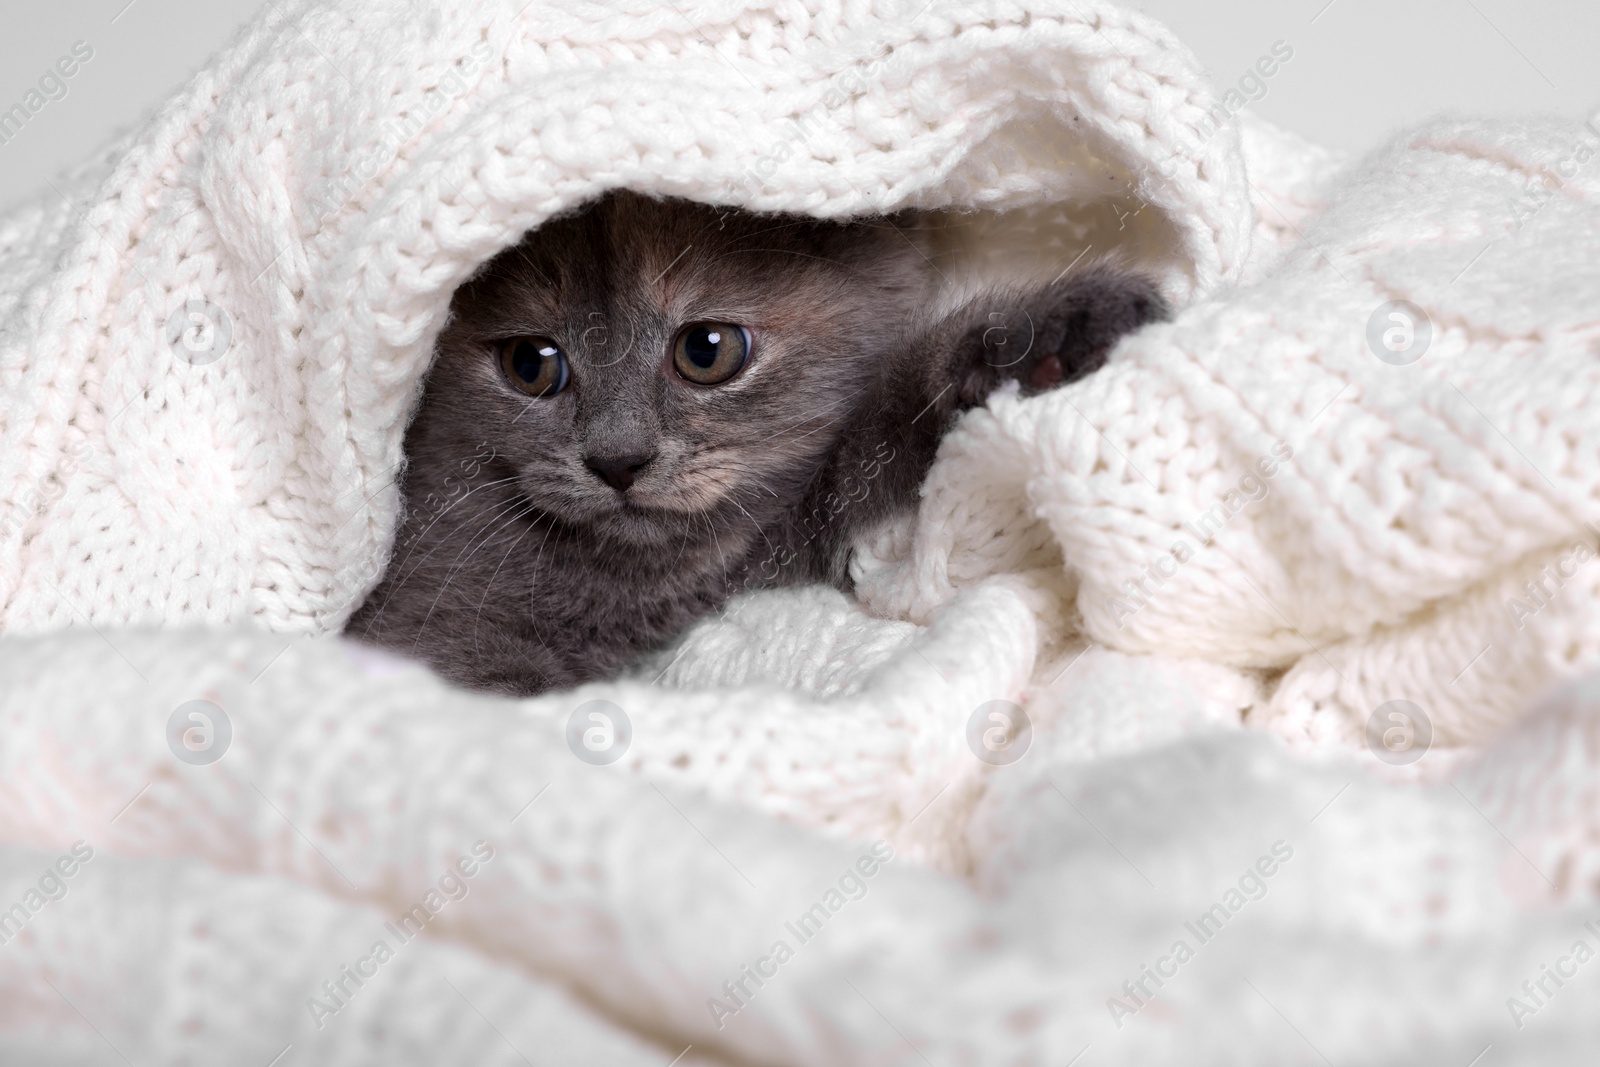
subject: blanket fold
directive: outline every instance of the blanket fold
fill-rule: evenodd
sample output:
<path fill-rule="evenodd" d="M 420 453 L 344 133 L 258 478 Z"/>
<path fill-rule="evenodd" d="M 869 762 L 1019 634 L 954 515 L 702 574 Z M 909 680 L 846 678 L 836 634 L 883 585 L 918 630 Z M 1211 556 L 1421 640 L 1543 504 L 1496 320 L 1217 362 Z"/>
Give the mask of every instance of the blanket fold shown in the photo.
<path fill-rule="evenodd" d="M 1349 171 L 1327 209 L 1304 224 L 1302 243 L 1258 280 L 1129 338 L 1103 372 L 1044 397 L 996 399 L 947 438 L 914 532 L 863 555 L 864 597 L 882 612 L 929 619 L 962 584 L 1022 566 L 1048 567 L 1063 558 L 1079 580 L 1073 598 L 1088 639 L 1124 651 L 1181 654 L 1284 675 L 1252 720 L 1300 743 L 1361 746 L 1368 717 L 1387 700 L 1408 699 L 1425 708 L 1438 744 L 1479 743 L 1525 710 L 1547 687 L 1600 667 L 1600 525 L 1600 440 L 1589 412 L 1600 395 L 1600 273 L 1590 252 L 1600 233 L 1600 167 L 1574 168 L 1573 159 L 1600 149 L 1597 126 L 1551 120 L 1518 124 L 1443 122 L 1404 136 Z"/>
<path fill-rule="evenodd" d="M 1597 965 L 1545 989 L 1539 976 L 1595 956 L 1597 697 L 1592 679 L 1539 708 L 1538 693 L 1600 668 L 1600 444 L 1586 415 L 1600 383 L 1596 123 L 1437 121 L 1352 162 L 1228 110 L 1165 28 L 1103 0 L 601 2 L 290 0 L 273 4 L 149 121 L 0 224 L 0 944 L 0 1060 L 26 1062 L 816 1064 L 1278 1064 L 1309 1053 L 1336 1063 L 1494 1062 L 1548 1067 L 1592 1059 Z M 420 668 L 332 636 L 380 576 L 397 521 L 401 439 L 454 287 L 530 228 L 614 186 L 740 208 L 840 217 L 920 207 L 949 224 L 939 259 L 952 291 L 1014 277 L 1051 279 L 1109 250 L 1158 279 L 1175 317 L 1125 340 L 1092 378 L 1031 398 L 1002 392 L 949 433 L 914 514 L 863 535 L 853 562 L 857 598 L 820 588 L 747 593 L 618 681 L 518 702 L 454 691 Z"/>
<path fill-rule="evenodd" d="M 1513 1063 L 1579 1063 L 1592 1041 L 1590 974 L 1523 1037 L 1505 1003 L 1523 979 L 1585 937 L 1584 910 L 1548 907 L 1564 895 L 1593 899 L 1568 873 L 1593 868 L 1593 857 L 1549 848 L 1583 841 L 1588 809 L 1561 806 L 1584 777 L 1548 775 L 1596 727 L 1592 693 L 1579 693 L 1453 787 L 1385 786 L 1353 766 L 1309 768 L 1195 700 L 1196 673 L 1175 662 L 1092 652 L 1063 678 L 1058 712 L 1037 691 L 1038 747 L 1014 767 L 981 766 L 982 793 L 935 797 L 920 820 L 954 803 L 970 879 L 967 885 L 917 864 L 916 823 L 873 841 L 871 828 L 839 826 L 827 808 L 788 805 L 784 827 L 745 802 L 708 741 L 687 762 L 661 714 L 693 697 L 636 681 L 516 702 L 458 692 L 414 666 L 372 668 L 370 654 L 333 638 L 284 640 L 261 632 L 106 633 L 130 662 L 106 668 L 103 637 L 87 630 L 0 645 L 0 672 L 28 664 L 36 680 L 4 692 L 3 886 L 26 916 L 3 981 L 11 1003 L 74 997 L 111 1042 L 162 1061 L 293 1046 L 301 1063 L 425 1062 L 456 1027 L 485 1039 L 463 1001 L 529 1039 L 572 1042 L 574 1058 L 638 1055 L 605 1021 L 667 1049 L 741 1063 L 1062 1062 L 1092 1044 L 1117 1062 L 1277 1064 L 1300 1039 L 1272 1023 L 1281 1011 L 1340 1062 L 1412 1062 L 1496 1043 Z M 883 759 L 860 729 L 870 704 L 773 691 L 768 710 L 833 728 L 812 773 L 846 782 Z M 574 707 L 596 697 L 633 710 L 637 751 L 607 767 L 574 760 L 561 736 Z M 162 724 L 195 694 L 225 702 L 233 741 L 214 763 L 174 762 Z M 1090 759 L 1076 711 L 1125 723 L 1123 686 L 1164 698 L 1145 712 L 1146 739 L 1119 755 Z M 25 891 L 76 840 L 94 849 L 56 898 L 31 911 Z M 137 993 L 108 993 L 99 974 L 107 959 L 140 975 Z M 171 965 L 156 973 L 117 954 L 142 944 Z M 37 1041 L 41 1018 L 27 1015 L 0 1038 Z M 559 1008 L 566 988 L 599 1013 Z M 356 1037 L 363 1025 L 390 1036 L 376 1043 Z M 94 670 L 103 683 L 90 693 L 77 680 Z M 1376 1025 L 1398 1011 L 1419 1025 Z M 787 646 L 796 658 L 809 650 L 801 632 Z"/>
<path fill-rule="evenodd" d="M 0 626 L 31 633 L 85 618 L 99 624 L 254 621 L 273 629 L 311 633 L 337 628 L 374 584 L 395 527 L 401 436 L 455 286 L 529 228 L 614 186 L 753 209 L 837 216 L 918 207 L 982 215 L 1037 208 L 1034 248 L 1006 247 L 1010 267 L 1055 276 L 1091 244 L 1146 262 L 1175 298 L 1212 288 L 1242 270 L 1251 220 L 1236 135 L 1188 52 L 1154 22 L 1106 3 L 907 3 L 868 8 L 782 2 L 648 6 L 302 0 L 272 6 L 109 160 L 0 225 L 0 390 L 0 484 L 12 505 L 0 521 Z M 977 223 L 950 253 L 983 266 L 994 257 Z"/>

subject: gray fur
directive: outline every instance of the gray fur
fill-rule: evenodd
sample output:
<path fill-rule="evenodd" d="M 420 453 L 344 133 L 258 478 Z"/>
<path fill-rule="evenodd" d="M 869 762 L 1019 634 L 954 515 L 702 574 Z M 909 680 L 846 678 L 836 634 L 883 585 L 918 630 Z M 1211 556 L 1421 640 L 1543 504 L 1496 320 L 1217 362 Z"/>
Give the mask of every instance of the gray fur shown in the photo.
<path fill-rule="evenodd" d="M 385 577 L 347 624 L 347 633 L 425 660 L 448 678 L 476 688 L 524 695 L 612 675 L 747 587 L 821 581 L 848 588 L 848 549 L 853 534 L 914 499 L 950 421 L 1009 377 L 1033 391 L 1091 372 L 1121 335 L 1166 312 L 1152 284 L 1136 275 L 1100 266 L 1036 291 L 990 292 L 939 318 L 927 313 L 938 277 L 911 216 L 842 223 L 732 211 L 620 192 L 542 226 L 459 289 L 406 441 L 405 514 Z M 674 372 L 669 352 L 680 327 L 701 319 L 749 326 L 756 339 L 744 370 L 720 386 L 691 385 Z M 524 333 L 551 336 L 568 354 L 571 384 L 555 396 L 531 398 L 510 384 L 494 354 L 495 342 Z"/>

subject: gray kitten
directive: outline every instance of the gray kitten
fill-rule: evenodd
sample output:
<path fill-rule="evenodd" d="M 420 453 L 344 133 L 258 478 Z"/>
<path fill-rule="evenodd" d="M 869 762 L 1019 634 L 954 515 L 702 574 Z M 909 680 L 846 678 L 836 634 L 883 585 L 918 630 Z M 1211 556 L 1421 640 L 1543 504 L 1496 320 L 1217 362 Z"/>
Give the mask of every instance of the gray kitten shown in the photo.
<path fill-rule="evenodd" d="M 845 222 L 748 213 L 618 192 L 546 224 L 497 257 L 458 290 L 405 445 L 404 516 L 384 578 L 347 624 L 347 633 L 425 660 L 443 675 L 475 688 L 523 695 L 612 675 L 745 588 L 818 581 L 849 589 L 848 553 L 853 534 L 914 501 L 942 436 L 955 417 L 1011 378 L 1032 392 L 1090 373 L 1120 336 L 1166 313 L 1149 281 L 1102 265 L 1032 291 L 990 292 L 940 316 L 929 312 L 938 278 L 912 216 Z"/>

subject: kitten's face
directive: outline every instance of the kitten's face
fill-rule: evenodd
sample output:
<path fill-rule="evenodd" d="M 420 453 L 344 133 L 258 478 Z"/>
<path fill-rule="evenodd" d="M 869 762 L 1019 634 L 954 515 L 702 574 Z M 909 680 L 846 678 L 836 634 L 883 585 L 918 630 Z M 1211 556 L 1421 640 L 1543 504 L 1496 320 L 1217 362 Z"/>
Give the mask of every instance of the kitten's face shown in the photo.
<path fill-rule="evenodd" d="M 892 220 L 847 225 L 761 216 L 616 192 L 574 216 L 547 222 L 457 292 L 428 385 L 430 447 L 459 447 L 466 456 L 490 446 L 529 503 L 560 520 L 647 545 L 680 538 L 690 522 L 728 523 L 741 514 L 757 517 L 800 493 L 865 391 L 868 380 L 904 322 L 931 292 L 932 267 Z"/>

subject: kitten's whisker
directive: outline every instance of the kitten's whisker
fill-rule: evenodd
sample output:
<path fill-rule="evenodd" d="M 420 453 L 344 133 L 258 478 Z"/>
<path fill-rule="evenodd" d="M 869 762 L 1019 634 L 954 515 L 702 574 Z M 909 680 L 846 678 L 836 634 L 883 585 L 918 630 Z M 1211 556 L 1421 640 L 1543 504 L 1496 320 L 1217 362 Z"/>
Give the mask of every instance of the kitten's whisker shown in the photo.
<path fill-rule="evenodd" d="M 401 577 L 397 584 L 397 588 L 421 572 L 429 558 L 447 542 L 440 539 L 418 562 L 410 572 Z M 532 507 L 521 501 L 510 501 L 508 505 L 504 502 L 498 506 L 485 524 L 492 523 L 500 517 L 511 510 L 516 510 L 520 507 Z M 440 586 L 441 591 L 450 585 L 450 580 L 461 564 L 461 556 L 467 549 L 463 546 L 460 552 L 456 553 L 456 558 L 445 568 L 445 578 Z M 477 539 L 478 533 L 473 533 L 467 536 L 467 546 Z M 423 623 L 426 625 L 426 618 Z"/>
<path fill-rule="evenodd" d="M 540 544 L 540 548 L 530 568 L 530 572 L 537 572 L 543 556 L 545 548 L 548 544 L 554 529 L 553 524 L 547 524 L 545 536 Z M 528 618 L 530 624 L 542 644 L 548 647 L 548 642 L 543 633 L 538 615 L 530 611 Z"/>
<path fill-rule="evenodd" d="M 684 524 L 683 538 L 681 542 L 679 551 L 673 562 L 673 567 L 676 568 L 682 557 L 684 551 L 687 545 L 692 526 L 691 520 L 686 517 Z"/>
<path fill-rule="evenodd" d="M 722 567 L 724 584 L 727 585 L 727 575 L 726 556 L 720 545 L 720 540 L 717 536 L 714 524 L 710 520 L 709 515 L 704 515 L 708 531 L 710 532 L 717 550 L 719 561 Z"/>
<path fill-rule="evenodd" d="M 386 589 L 382 602 L 373 607 L 373 613 L 362 632 L 363 637 L 371 637 L 374 622 L 382 621 L 382 616 L 397 593 L 402 591 L 404 585 L 420 573 L 429 560 L 444 542 L 442 538 L 421 556 L 411 570 L 402 573 L 403 568 L 421 543 L 421 534 L 416 534 L 404 560 L 390 560 L 378 589 Z"/>
<path fill-rule="evenodd" d="M 413 535 L 414 540 L 405 558 L 390 565 L 397 569 L 403 567 L 415 550 L 416 546 L 424 540 L 438 522 L 444 519 L 455 507 L 469 499 L 481 490 L 516 482 L 518 477 L 514 476 L 491 480 L 475 487 L 462 496 L 450 502 L 448 506 L 433 518 L 425 528 Z"/>
<path fill-rule="evenodd" d="M 468 554 L 466 545 L 448 570 L 428 611 L 418 626 L 412 648 L 414 653 L 440 601 L 463 566 L 500 531 L 534 510 L 534 506 L 526 501 L 520 504 L 514 503 L 511 508 L 497 513 L 495 519 L 511 510 L 511 517 L 485 535 L 476 547 Z M 468 547 L 474 538 L 469 537 Z M 461 553 L 467 553 L 464 560 Z"/>
<path fill-rule="evenodd" d="M 727 498 L 730 503 L 749 519 L 752 524 L 760 535 L 770 551 L 775 553 L 776 549 L 768 538 L 760 523 L 730 494 Z"/>
<path fill-rule="evenodd" d="M 835 421 L 824 424 L 814 428 L 799 436 L 791 439 L 791 442 L 801 440 L 821 430 L 830 428 L 838 425 L 841 420 L 835 420 Z"/>
<path fill-rule="evenodd" d="M 514 496 L 512 500 L 503 504 L 487 517 L 477 531 L 468 534 L 465 544 L 447 569 L 444 584 L 447 586 L 461 566 L 497 533 L 519 517 L 517 513 L 525 514 L 535 510 L 535 505 L 524 498 Z M 489 527 L 507 515 L 512 515 L 510 519 L 491 530 Z M 482 535 L 477 548 L 473 548 L 473 542 Z"/>
<path fill-rule="evenodd" d="M 813 413 L 775 431 L 754 444 L 764 444 L 776 437 L 804 425 L 809 422 L 819 418 L 830 418 L 838 414 L 837 410 L 831 409 Z"/>
<path fill-rule="evenodd" d="M 503 555 L 501 560 L 485 584 L 484 591 L 475 613 L 473 627 L 474 649 L 480 656 L 482 653 L 480 635 L 482 613 L 499 573 L 513 552 L 530 531 L 536 528 L 537 524 L 529 523 L 511 544 Z M 548 643 L 538 628 L 537 620 L 530 613 L 535 633 L 544 647 L 549 648 Z M 548 539 L 552 526 L 546 525 L 546 541 Z"/>
<path fill-rule="evenodd" d="M 554 524 L 547 524 L 546 536 L 541 542 L 539 551 L 536 555 L 532 565 L 532 570 L 536 571 L 541 563 L 544 551 L 549 542 L 551 534 L 554 529 Z M 534 626 L 538 627 L 536 621 Z"/>
<path fill-rule="evenodd" d="M 489 482 L 476 488 L 464 496 L 454 501 L 423 530 L 413 535 L 412 543 L 403 559 L 397 561 L 391 560 L 385 576 L 386 582 L 392 574 L 393 579 L 382 603 L 377 606 L 363 633 L 370 636 L 372 625 L 381 615 L 397 591 L 416 575 L 445 541 L 441 538 L 420 557 L 409 571 L 404 571 L 405 566 L 430 531 L 450 511 L 480 489 L 517 480 L 514 477 Z M 495 508 L 504 507 L 503 503 L 496 503 Z"/>
<path fill-rule="evenodd" d="M 407 583 L 423 571 L 436 552 L 449 542 L 444 538 L 440 538 L 419 558 L 411 569 L 402 574 L 397 574 L 383 606 L 387 605 L 389 599 Z M 497 504 L 496 508 L 503 508 L 505 504 Z"/>

